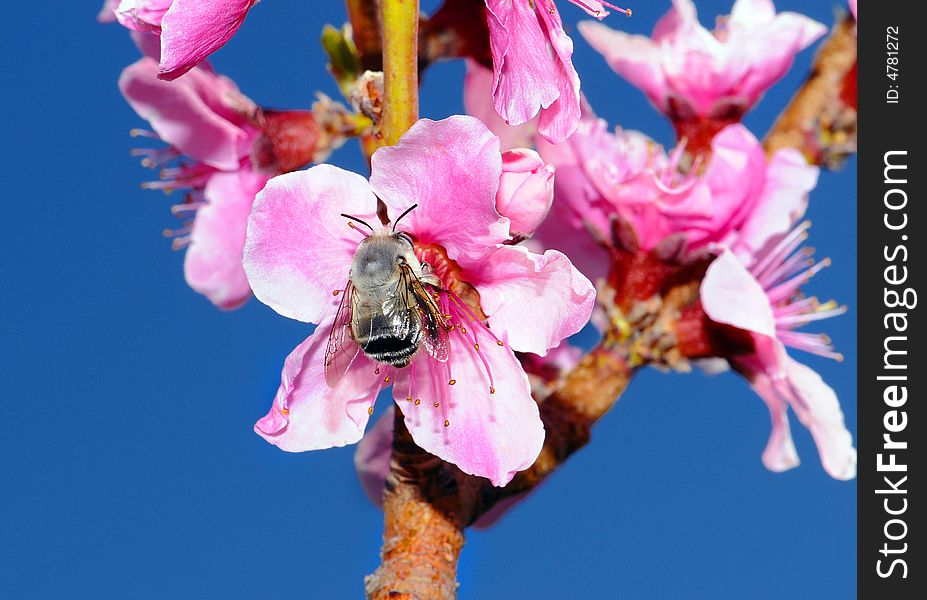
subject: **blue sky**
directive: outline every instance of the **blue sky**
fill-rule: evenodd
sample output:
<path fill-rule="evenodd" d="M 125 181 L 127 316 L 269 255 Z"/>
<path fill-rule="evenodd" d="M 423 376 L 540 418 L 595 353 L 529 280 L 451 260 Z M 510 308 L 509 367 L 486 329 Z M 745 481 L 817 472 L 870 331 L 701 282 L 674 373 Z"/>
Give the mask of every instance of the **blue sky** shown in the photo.
<path fill-rule="evenodd" d="M 253 300 L 237 312 L 221 313 L 183 284 L 180 255 L 159 234 L 172 223 L 168 197 L 139 189 L 139 182 L 153 176 L 129 156 L 131 128 L 143 125 L 117 93 L 116 78 L 137 54 L 122 28 L 95 24 L 98 3 L 69 3 L 64 12 L 12 3 L 1 26 L 5 68 L 2 178 L 7 222 L 2 248 L 2 431 L 0 515 L 0 584 L 9 598 L 136 598 L 350 598 L 362 595 L 362 577 L 377 566 L 383 516 L 363 496 L 352 467 L 353 448 L 293 455 L 281 452 L 252 433 L 253 422 L 265 413 L 278 384 L 283 358 L 309 331 Z M 525 503 L 489 531 L 470 532 L 460 567 L 460 598 L 841 598 L 856 595 L 856 483 L 832 481 L 822 470 L 809 434 L 797 423 L 793 427 L 802 466 L 785 474 L 769 473 L 759 460 L 769 429 L 767 409 L 739 377 L 646 371 L 593 431 L 593 441 Z M 316 42 L 322 24 L 343 22 L 342 3 L 268 0 L 255 6 L 237 37 L 214 57 L 214 64 L 260 104 L 282 108 L 307 106 L 316 90 L 338 96 Z M 856 431 L 855 237 L 856 165 L 852 159 L 840 173 L 824 173 L 811 199 L 812 244 L 835 263 L 810 284 L 808 292 L 848 304 L 848 314 L 821 325 L 848 359 L 841 363 L 795 354 L 837 389 L 851 430 Z M 640 93 L 619 79 L 577 34 L 575 63 L 587 95 L 601 117 L 669 143 L 671 130 Z M 438 118 L 461 111 L 461 63 L 445 63 L 428 70 L 422 90 L 422 116 Z M 792 71 L 745 120 L 759 136 L 765 132 L 807 70 L 813 52 L 805 51 Z M 609 25 L 646 34 L 670 2 L 662 0 L 632 5 L 634 17 L 611 16 Z M 837 3 L 779 2 L 830 25 Z M 342 167 L 363 171 L 359 151 L 350 142 L 330 159 Z M 698 2 L 703 24 L 730 10 L 729 2 Z M 562 0 L 559 4 L 570 28 L 585 15 Z"/>

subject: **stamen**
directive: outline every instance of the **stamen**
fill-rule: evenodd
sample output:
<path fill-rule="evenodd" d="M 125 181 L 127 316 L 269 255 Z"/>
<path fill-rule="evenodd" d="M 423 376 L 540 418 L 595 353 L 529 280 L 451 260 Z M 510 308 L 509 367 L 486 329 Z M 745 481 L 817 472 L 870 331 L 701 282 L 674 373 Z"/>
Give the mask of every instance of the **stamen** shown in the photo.
<path fill-rule="evenodd" d="M 800 224 L 790 232 L 750 270 L 758 279 L 764 276 L 766 270 L 773 264 L 781 262 L 782 258 L 792 253 L 807 237 L 806 231 L 810 228 L 811 222 L 805 221 Z"/>
<path fill-rule="evenodd" d="M 171 208 L 171 212 L 176 216 L 180 215 L 184 213 L 193 212 L 197 211 L 198 209 L 207 204 L 204 200 L 199 202 L 186 202 L 179 204 L 173 205 Z"/>
<path fill-rule="evenodd" d="M 450 424 L 448 419 L 445 419 L 444 423 L 444 427 L 446 428 L 449 427 L 449 423 Z"/>

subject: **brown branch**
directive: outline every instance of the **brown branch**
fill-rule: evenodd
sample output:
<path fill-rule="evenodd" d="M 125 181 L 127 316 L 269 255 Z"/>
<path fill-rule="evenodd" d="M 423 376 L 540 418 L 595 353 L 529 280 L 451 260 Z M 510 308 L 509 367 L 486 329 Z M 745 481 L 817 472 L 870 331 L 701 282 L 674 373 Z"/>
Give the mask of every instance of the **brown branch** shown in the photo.
<path fill-rule="evenodd" d="M 367 598 L 371 600 L 397 599 L 401 600 L 450 599 L 456 597 L 456 576 L 458 559 L 464 543 L 464 528 L 471 518 L 460 508 L 470 505 L 476 488 L 469 484 L 458 469 L 423 451 L 413 441 L 404 423 L 401 411 L 398 406 L 395 415 L 392 459 L 384 496 L 385 525 L 380 567 L 365 580 Z"/>
<path fill-rule="evenodd" d="M 384 495 L 385 529 L 380 568 L 365 580 L 367 596 L 370 600 L 397 599 L 456 599 L 456 580 L 457 564 L 464 541 L 464 530 L 501 501 L 526 492 L 537 486 L 571 455 L 589 442 L 591 426 L 613 406 L 629 382 L 634 370 L 621 354 L 603 344 L 587 354 L 562 382 L 554 393 L 539 405 L 546 432 L 544 445 L 538 458 L 532 467 L 520 473 L 505 488 L 496 488 L 485 479 L 464 474 L 459 469 L 428 454 L 414 444 L 397 409 L 394 427 L 393 457 Z"/>
<path fill-rule="evenodd" d="M 835 26 L 815 58 L 811 74 L 773 126 L 764 143 L 767 153 L 771 154 L 782 148 L 798 148 L 810 162 L 829 168 L 837 168 L 848 155 L 856 151 L 856 75 L 857 45 L 855 22 L 850 15 Z"/>
<path fill-rule="evenodd" d="M 365 70 L 378 71 L 382 70 L 382 45 L 380 33 L 377 4 L 376 0 L 345 0 L 348 18 L 352 27 L 352 38 L 356 47 L 361 69 Z"/>

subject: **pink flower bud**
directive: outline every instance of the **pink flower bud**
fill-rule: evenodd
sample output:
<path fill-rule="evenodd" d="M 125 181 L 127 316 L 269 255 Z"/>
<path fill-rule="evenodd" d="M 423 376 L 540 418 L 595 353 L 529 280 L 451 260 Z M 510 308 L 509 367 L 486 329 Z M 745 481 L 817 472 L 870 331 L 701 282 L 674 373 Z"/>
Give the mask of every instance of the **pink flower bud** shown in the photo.
<path fill-rule="evenodd" d="M 502 154 L 502 173 L 496 199 L 496 210 L 502 215 L 510 219 L 512 232 L 530 234 L 544 221 L 550 209 L 553 199 L 554 166 L 544 162 L 535 151 L 527 149 L 508 150 Z"/>

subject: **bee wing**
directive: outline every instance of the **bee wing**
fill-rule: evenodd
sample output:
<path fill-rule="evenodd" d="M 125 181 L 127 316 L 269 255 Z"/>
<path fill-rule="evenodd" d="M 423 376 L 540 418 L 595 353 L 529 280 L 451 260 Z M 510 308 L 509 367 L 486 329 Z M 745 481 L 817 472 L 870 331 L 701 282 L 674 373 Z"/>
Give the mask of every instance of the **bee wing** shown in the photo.
<path fill-rule="evenodd" d="M 448 335 L 449 327 L 434 297 L 408 266 L 404 271 L 407 278 L 410 292 L 421 320 L 423 333 L 423 343 L 428 354 L 440 362 L 446 362 L 449 357 L 449 340 Z"/>
<path fill-rule="evenodd" d="M 338 384 L 361 350 L 355 341 L 351 332 L 351 326 L 355 293 L 352 283 L 349 281 L 343 291 L 341 301 L 330 331 L 324 359 L 324 372 L 326 383 L 333 388 Z"/>

